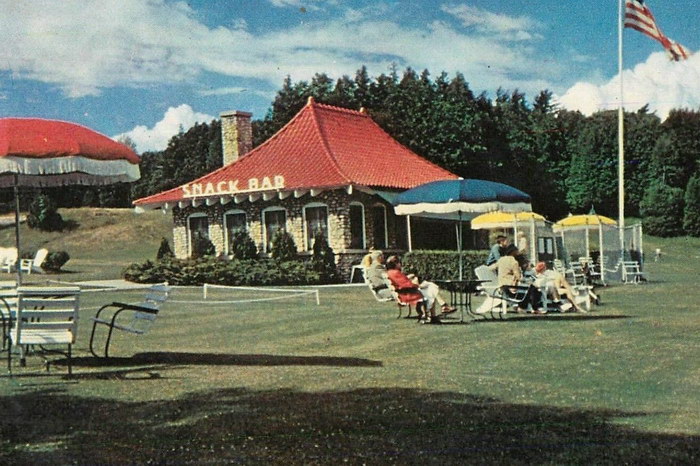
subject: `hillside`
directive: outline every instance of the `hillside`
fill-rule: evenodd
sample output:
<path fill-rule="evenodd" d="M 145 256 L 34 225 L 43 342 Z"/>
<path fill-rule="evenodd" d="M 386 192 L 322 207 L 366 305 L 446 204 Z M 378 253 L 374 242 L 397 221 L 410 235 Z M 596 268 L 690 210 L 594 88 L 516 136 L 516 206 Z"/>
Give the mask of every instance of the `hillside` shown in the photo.
<path fill-rule="evenodd" d="M 71 228 L 62 232 L 41 232 L 29 229 L 23 222 L 21 226 L 22 252 L 32 252 L 43 247 L 51 251 L 65 250 L 72 257 L 64 267 L 65 273 L 55 276 L 41 276 L 41 280 L 46 278 L 72 280 L 119 278 L 124 267 L 133 262 L 154 259 L 162 237 L 166 237 L 172 243 L 172 215 L 165 215 L 160 211 L 153 211 L 137 214 L 131 209 L 79 208 L 75 209 L 58 209 L 64 219 L 72 224 Z M 0 246 L 9 247 L 15 244 L 14 225 L 3 224 L 0 228 Z"/>

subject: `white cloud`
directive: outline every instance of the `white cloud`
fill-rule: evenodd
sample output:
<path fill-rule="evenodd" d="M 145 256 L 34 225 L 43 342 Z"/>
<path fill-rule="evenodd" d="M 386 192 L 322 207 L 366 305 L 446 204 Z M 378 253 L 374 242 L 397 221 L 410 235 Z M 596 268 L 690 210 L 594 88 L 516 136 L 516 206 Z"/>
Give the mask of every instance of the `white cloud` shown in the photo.
<path fill-rule="evenodd" d="M 295 80 L 308 79 L 318 72 L 325 72 L 334 77 L 353 73 L 364 63 L 372 76 L 387 71 L 392 63 L 439 72 L 469 71 L 469 81 L 474 88 L 516 87 L 528 93 L 536 92 L 547 86 L 549 79 L 562 73 L 561 65 L 552 61 L 532 67 L 537 58 L 526 42 L 504 42 L 501 37 L 476 32 L 470 34 L 438 21 L 421 27 L 405 27 L 376 15 L 359 22 L 364 11 L 349 12 L 345 17 L 321 22 L 306 21 L 284 30 L 267 29 L 258 33 L 252 32 L 234 19 L 229 22 L 230 27 L 208 27 L 185 3 L 167 3 L 163 0 L 122 0 L 116 3 L 97 0 L 36 0 L 30 1 L 0 0 L 0 67 L 14 76 L 54 84 L 70 97 L 94 95 L 109 87 L 145 87 L 170 83 L 197 83 L 205 73 L 263 81 L 276 88 L 288 74 Z M 508 18 L 479 10 L 481 25 L 508 35 L 530 34 L 534 24 L 526 18 Z M 274 0 L 280 6 L 306 3 L 298 0 Z M 316 1 L 314 5 L 336 5 L 330 1 Z"/>
<path fill-rule="evenodd" d="M 309 10 L 318 10 L 319 8 L 317 4 L 325 2 L 328 3 L 335 3 L 334 1 L 330 2 L 327 0 L 268 0 L 272 5 L 276 7 L 291 7 Z"/>
<path fill-rule="evenodd" d="M 458 5 L 443 5 L 440 10 L 455 17 L 466 27 L 472 27 L 480 32 L 498 35 L 505 39 L 514 40 L 530 40 L 537 37 L 531 32 L 539 27 L 539 23 L 526 16 L 519 16 L 515 17 L 491 12 L 486 10 L 463 4 Z"/>
<path fill-rule="evenodd" d="M 258 95 L 267 99 L 273 99 L 275 95 L 275 92 L 266 92 L 244 87 L 223 87 L 219 88 L 206 89 L 196 92 L 200 95 L 205 96 L 221 96 L 225 95 L 246 94 Z"/>
<path fill-rule="evenodd" d="M 165 113 L 163 119 L 158 122 L 151 128 L 141 125 L 137 126 L 130 131 L 113 136 L 114 140 L 127 136 L 136 144 L 137 152 L 142 153 L 148 151 L 157 151 L 165 149 L 170 139 L 182 130 L 187 130 L 196 123 L 209 122 L 215 118 L 206 114 L 195 112 L 188 104 L 182 104 L 177 107 L 170 107 Z"/>
<path fill-rule="evenodd" d="M 624 106 L 627 111 L 634 111 L 648 104 L 651 110 L 656 112 L 660 118 L 665 119 L 671 109 L 678 108 L 700 108 L 700 58 L 700 54 L 692 55 L 689 59 L 679 62 L 670 61 L 664 53 L 658 52 L 650 55 L 647 61 L 623 72 Z M 595 84 L 587 82 L 578 82 L 557 99 L 564 108 L 578 110 L 587 115 L 599 110 L 612 109 L 617 108 L 620 94 L 619 75 L 603 84 Z"/>

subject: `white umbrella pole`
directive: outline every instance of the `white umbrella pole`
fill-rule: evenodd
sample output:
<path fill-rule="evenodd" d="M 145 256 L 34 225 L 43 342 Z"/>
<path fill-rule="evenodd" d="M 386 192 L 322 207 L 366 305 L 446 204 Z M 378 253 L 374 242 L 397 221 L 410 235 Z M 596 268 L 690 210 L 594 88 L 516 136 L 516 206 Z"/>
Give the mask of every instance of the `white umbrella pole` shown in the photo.
<path fill-rule="evenodd" d="M 459 262 L 459 280 L 463 280 L 463 260 L 462 253 L 463 255 L 462 240 L 462 227 L 463 229 L 462 220 L 462 216 L 461 211 L 457 214 L 459 215 L 458 232 L 457 244 L 458 248 Z"/>
<path fill-rule="evenodd" d="M 407 228 L 407 232 L 408 248 L 409 252 L 412 251 L 412 242 L 411 221 L 411 216 L 407 214 L 406 218 Z"/>
<path fill-rule="evenodd" d="M 599 225 L 599 261 L 601 280 L 604 285 L 605 283 L 605 274 L 604 261 L 603 240 L 603 236 L 602 221 Z"/>
<path fill-rule="evenodd" d="M 586 225 L 585 236 L 585 237 L 586 257 L 590 257 L 590 249 L 589 230 L 588 225 Z"/>
<path fill-rule="evenodd" d="M 18 258 L 16 265 L 17 286 L 21 285 L 22 278 L 21 271 L 21 256 L 20 229 L 20 200 L 19 195 L 18 176 L 16 173 L 14 176 L 14 184 L 15 212 L 15 239 Z"/>
<path fill-rule="evenodd" d="M 530 231 L 531 235 L 530 240 L 530 252 L 531 262 L 535 264 L 538 262 L 538 257 L 536 257 L 536 243 L 537 239 L 536 236 L 536 232 L 534 216 L 531 216 L 531 220 Z"/>

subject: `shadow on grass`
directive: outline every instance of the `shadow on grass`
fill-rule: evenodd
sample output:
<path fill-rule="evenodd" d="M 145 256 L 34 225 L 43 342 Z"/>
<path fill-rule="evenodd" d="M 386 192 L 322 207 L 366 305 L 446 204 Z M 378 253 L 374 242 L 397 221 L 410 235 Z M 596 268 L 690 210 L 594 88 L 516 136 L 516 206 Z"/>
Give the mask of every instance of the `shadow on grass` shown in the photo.
<path fill-rule="evenodd" d="M 507 318 L 503 319 L 478 320 L 479 323 L 489 322 L 490 323 L 512 323 L 524 321 L 558 322 L 561 321 L 580 321 L 629 319 L 632 317 L 625 315 L 602 315 L 574 313 L 568 314 L 553 313 L 540 315 L 528 314 L 521 315 L 513 314 L 509 314 Z"/>
<path fill-rule="evenodd" d="M 454 393 L 438 393 L 411 389 L 379 388 L 341 392 L 253 391 L 242 389 L 226 389 L 192 393 L 174 400 L 132 402 L 74 396 L 53 390 L 0 397 L 0 460 L 5 464 L 141 464 L 150 463 L 337 464 L 341 463 L 456 464 L 694 464 L 700 457 L 700 437 L 640 432 L 614 422 L 618 419 L 646 414 L 601 410 L 583 410 L 505 403 L 495 400 Z"/>
<path fill-rule="evenodd" d="M 382 367 L 382 362 L 378 361 L 360 358 L 320 356 L 295 356 L 256 354 L 197 353 L 181 352 L 147 352 L 145 353 L 138 353 L 131 357 L 121 357 L 106 359 L 100 359 L 92 357 L 81 357 L 72 359 L 74 367 L 134 366 L 143 364 L 150 365 L 156 364 L 171 365 L 238 366 L 326 366 L 349 367 Z M 54 362 L 58 365 L 64 365 L 68 362 L 64 359 Z"/>

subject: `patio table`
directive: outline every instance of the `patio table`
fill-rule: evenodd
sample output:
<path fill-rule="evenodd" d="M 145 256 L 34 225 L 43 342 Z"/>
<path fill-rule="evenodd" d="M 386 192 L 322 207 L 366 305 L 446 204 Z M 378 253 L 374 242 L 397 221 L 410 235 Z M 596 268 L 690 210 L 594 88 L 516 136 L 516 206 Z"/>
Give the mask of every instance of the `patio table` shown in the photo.
<path fill-rule="evenodd" d="M 473 318 L 480 316 L 472 311 L 472 294 L 477 293 L 479 285 L 490 280 L 475 280 L 433 280 L 440 288 L 449 292 L 451 305 L 460 310 L 460 322 L 464 322 L 464 311 Z"/>

